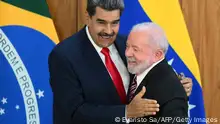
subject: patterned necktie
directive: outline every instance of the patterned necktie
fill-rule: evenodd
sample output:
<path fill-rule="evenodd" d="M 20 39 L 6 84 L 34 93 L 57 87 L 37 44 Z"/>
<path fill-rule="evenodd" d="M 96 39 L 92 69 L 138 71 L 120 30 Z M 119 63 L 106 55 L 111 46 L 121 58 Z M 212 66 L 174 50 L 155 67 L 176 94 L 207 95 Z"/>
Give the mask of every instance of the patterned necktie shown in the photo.
<path fill-rule="evenodd" d="M 129 104 L 131 102 L 135 95 L 135 93 L 137 86 L 137 77 L 136 74 L 129 88 Z"/>
<path fill-rule="evenodd" d="M 102 55 L 103 53 L 105 57 L 105 62 L 107 69 L 109 72 L 112 78 L 114 84 L 121 100 L 123 104 L 127 103 L 126 97 L 126 93 L 124 87 L 122 79 L 119 72 L 118 71 L 110 56 L 109 51 L 109 49 L 107 48 L 103 48 L 101 51 Z"/>

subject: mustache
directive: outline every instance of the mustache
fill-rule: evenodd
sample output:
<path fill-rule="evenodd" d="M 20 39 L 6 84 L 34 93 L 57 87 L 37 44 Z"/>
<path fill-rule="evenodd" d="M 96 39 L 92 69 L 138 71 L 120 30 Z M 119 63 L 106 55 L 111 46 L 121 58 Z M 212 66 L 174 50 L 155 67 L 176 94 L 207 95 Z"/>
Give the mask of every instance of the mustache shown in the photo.
<path fill-rule="evenodd" d="M 104 36 L 113 37 L 115 34 L 115 32 L 113 32 L 110 34 L 101 32 L 97 34 L 100 36 Z"/>
<path fill-rule="evenodd" d="M 136 59 L 133 57 L 127 57 L 127 62 L 136 62 Z"/>

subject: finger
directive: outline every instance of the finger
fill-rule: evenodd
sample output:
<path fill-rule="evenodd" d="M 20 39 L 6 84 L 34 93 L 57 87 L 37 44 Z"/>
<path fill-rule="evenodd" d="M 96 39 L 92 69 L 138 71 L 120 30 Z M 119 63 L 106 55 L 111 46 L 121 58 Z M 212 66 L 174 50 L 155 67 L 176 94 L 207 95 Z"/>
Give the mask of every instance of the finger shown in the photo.
<path fill-rule="evenodd" d="M 191 78 L 182 78 L 181 83 L 183 84 L 187 84 L 188 83 L 192 84 L 192 82 Z"/>
<path fill-rule="evenodd" d="M 142 98 L 146 91 L 146 90 L 145 86 L 143 86 L 141 91 L 134 97 L 138 98 Z"/>
<path fill-rule="evenodd" d="M 183 85 L 184 89 L 188 92 L 191 88 L 189 85 Z"/>
<path fill-rule="evenodd" d="M 148 108 L 159 108 L 161 106 L 158 104 L 146 104 Z"/>
<path fill-rule="evenodd" d="M 144 113 L 144 116 L 147 116 L 156 115 L 156 112 L 148 112 Z"/>
<path fill-rule="evenodd" d="M 190 93 L 187 93 L 188 98 L 190 95 Z"/>
<path fill-rule="evenodd" d="M 191 90 L 187 92 L 187 93 L 188 98 L 191 94 L 191 91 L 193 90 Z"/>
<path fill-rule="evenodd" d="M 189 89 L 191 89 L 192 84 L 190 83 L 186 83 L 182 85 L 184 86 L 182 87 Z"/>
<path fill-rule="evenodd" d="M 159 112 L 159 108 L 144 108 L 144 111 L 147 112 Z"/>
<path fill-rule="evenodd" d="M 184 88 L 187 94 L 188 93 L 190 92 L 190 89 L 188 88 Z"/>
<path fill-rule="evenodd" d="M 188 96 L 190 96 L 191 95 L 192 89 L 190 88 L 184 88 L 187 95 Z"/>
<path fill-rule="evenodd" d="M 157 101 L 152 99 L 142 99 L 145 104 L 157 104 Z"/>

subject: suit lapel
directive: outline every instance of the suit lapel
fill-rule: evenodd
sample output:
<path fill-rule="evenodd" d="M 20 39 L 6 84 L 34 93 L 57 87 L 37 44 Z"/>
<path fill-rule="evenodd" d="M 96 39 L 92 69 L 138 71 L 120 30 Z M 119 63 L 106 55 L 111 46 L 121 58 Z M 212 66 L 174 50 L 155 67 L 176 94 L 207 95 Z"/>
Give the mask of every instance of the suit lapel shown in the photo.
<path fill-rule="evenodd" d="M 110 99 L 113 99 L 119 103 L 121 103 L 120 98 L 115 87 L 113 82 L 105 66 L 96 50 L 92 44 L 89 40 L 86 34 L 86 30 L 84 33 L 84 34 L 83 47 L 84 49 L 83 50 L 84 62 L 87 64 L 84 64 L 88 66 L 86 68 L 88 72 L 89 73 L 94 77 L 90 77 L 95 80 L 96 84 L 94 85 L 98 85 L 100 88 L 104 88 L 108 94 L 102 94 L 104 95 L 108 95 L 105 97 L 115 97 Z"/>
<path fill-rule="evenodd" d="M 136 91 L 135 90 L 135 95 L 136 95 L 141 91 L 143 86 L 145 86 L 146 88 L 148 81 L 148 76 L 147 74 L 139 85 Z"/>

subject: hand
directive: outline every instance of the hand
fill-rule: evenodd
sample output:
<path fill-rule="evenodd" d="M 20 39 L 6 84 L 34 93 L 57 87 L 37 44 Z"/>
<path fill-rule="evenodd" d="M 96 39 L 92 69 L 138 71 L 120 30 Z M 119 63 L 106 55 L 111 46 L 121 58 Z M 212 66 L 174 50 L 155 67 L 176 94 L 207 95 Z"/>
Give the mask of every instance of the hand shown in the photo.
<path fill-rule="evenodd" d="M 159 110 L 159 105 L 156 100 L 146 99 L 142 98 L 146 91 L 146 89 L 144 86 L 142 89 L 134 98 L 130 103 L 130 104 L 126 106 L 126 109 L 127 113 L 126 114 L 127 118 L 144 117 L 144 116 L 155 115 Z"/>
<path fill-rule="evenodd" d="M 184 73 L 181 73 L 179 76 L 181 83 L 182 83 L 185 90 L 187 94 L 187 96 L 190 96 L 192 91 L 192 85 L 193 87 L 192 79 L 188 77 L 185 77 Z"/>

